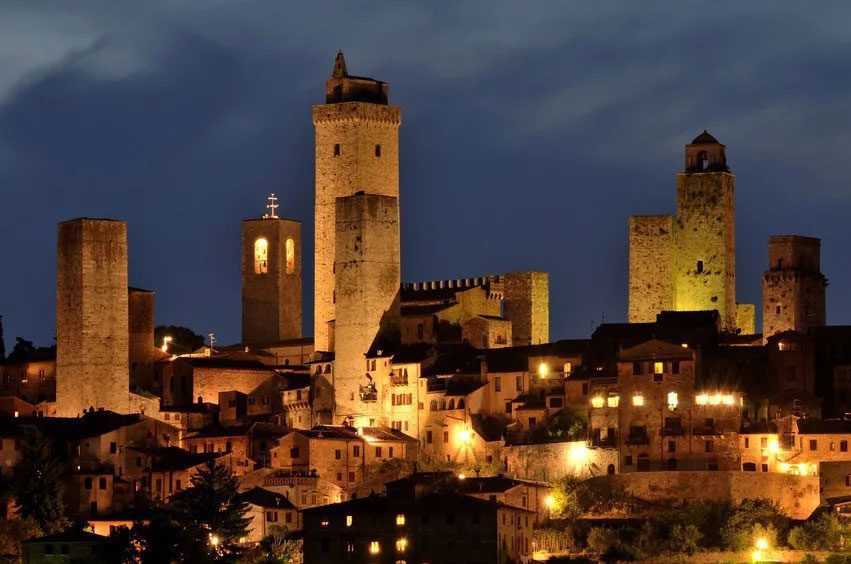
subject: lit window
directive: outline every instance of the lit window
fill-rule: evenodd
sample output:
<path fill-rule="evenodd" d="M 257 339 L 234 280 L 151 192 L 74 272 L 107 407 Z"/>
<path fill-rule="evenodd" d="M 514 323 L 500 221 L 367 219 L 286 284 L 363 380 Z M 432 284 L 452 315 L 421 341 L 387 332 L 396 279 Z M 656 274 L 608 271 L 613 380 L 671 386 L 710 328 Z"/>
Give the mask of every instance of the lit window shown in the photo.
<path fill-rule="evenodd" d="M 572 362 L 566 362 L 563 367 L 565 375 L 566 374 L 571 374 L 572 372 Z"/>
<path fill-rule="evenodd" d="M 407 538 L 403 537 L 396 540 L 396 548 L 397 552 L 401 553 L 405 552 L 406 549 L 408 545 L 408 541 Z"/>
<path fill-rule="evenodd" d="M 374 555 L 380 553 L 380 545 L 379 541 L 371 541 L 369 547 L 369 553 Z"/>
<path fill-rule="evenodd" d="M 286 274 L 292 274 L 295 269 L 295 249 L 294 240 L 291 238 L 287 238 L 285 243 L 286 263 Z"/>
<path fill-rule="evenodd" d="M 610 395 L 607 399 L 607 406 L 613 408 L 618 407 L 619 403 L 619 396 L 617 395 Z"/>
<path fill-rule="evenodd" d="M 353 523 L 353 516 L 349 515 L 347 515 L 346 518 L 346 525 L 347 527 L 351 527 Z"/>
<path fill-rule="evenodd" d="M 329 525 L 329 521 L 327 520 L 322 520 L 320 524 L 323 527 L 328 527 Z"/>
<path fill-rule="evenodd" d="M 600 396 L 596 396 L 591 399 L 591 401 L 592 407 L 597 408 L 601 408 L 605 405 L 605 400 Z"/>
<path fill-rule="evenodd" d="M 707 405 L 709 402 L 709 398 L 708 394 L 704 393 L 702 393 L 697 395 L 695 399 L 695 403 L 698 405 Z"/>
<path fill-rule="evenodd" d="M 406 522 L 406 519 L 404 514 L 397 514 L 396 519 L 396 525 L 399 526 L 404 526 Z"/>
<path fill-rule="evenodd" d="M 644 399 L 643 395 L 639 394 L 635 394 L 632 399 L 632 401 L 633 405 L 639 407 L 644 405 Z"/>
<path fill-rule="evenodd" d="M 735 399 L 733 395 L 731 394 L 727 394 L 722 397 L 722 403 L 727 406 L 731 406 L 735 405 Z"/>
<path fill-rule="evenodd" d="M 663 374 L 664 372 L 664 363 L 662 362 L 654 362 L 654 374 Z"/>
<path fill-rule="evenodd" d="M 545 378 L 548 376 L 549 372 L 549 366 L 546 362 L 541 362 L 538 366 L 538 374 L 540 378 Z"/>
<path fill-rule="evenodd" d="M 667 402 L 669 410 L 675 410 L 678 406 L 678 396 L 677 392 L 672 391 L 667 394 Z"/>
<path fill-rule="evenodd" d="M 264 274 L 268 272 L 268 241 L 264 238 L 259 238 L 254 242 L 255 272 L 257 274 Z"/>
<path fill-rule="evenodd" d="M 709 402 L 712 405 L 720 405 L 722 402 L 722 396 L 720 393 L 716 393 L 710 397 Z"/>

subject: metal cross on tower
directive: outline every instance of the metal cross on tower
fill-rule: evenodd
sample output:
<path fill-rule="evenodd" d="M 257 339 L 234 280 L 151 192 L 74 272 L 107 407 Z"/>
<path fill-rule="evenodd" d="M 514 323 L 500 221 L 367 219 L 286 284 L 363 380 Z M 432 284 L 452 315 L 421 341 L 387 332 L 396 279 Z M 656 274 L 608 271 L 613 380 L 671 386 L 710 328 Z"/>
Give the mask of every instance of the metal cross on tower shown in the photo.
<path fill-rule="evenodd" d="M 277 210 L 278 206 L 276 194 L 271 192 L 267 198 L 266 208 L 270 211 L 262 217 L 266 218 L 271 218 L 278 219 Z"/>

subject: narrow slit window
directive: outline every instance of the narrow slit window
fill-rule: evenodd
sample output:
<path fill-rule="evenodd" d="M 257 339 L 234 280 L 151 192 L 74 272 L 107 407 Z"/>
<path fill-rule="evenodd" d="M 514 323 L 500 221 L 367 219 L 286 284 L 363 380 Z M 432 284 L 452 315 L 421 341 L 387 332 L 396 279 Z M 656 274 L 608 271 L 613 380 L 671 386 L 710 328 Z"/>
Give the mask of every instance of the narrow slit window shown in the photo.
<path fill-rule="evenodd" d="M 698 273 L 702 273 L 704 270 L 704 264 L 702 260 L 698 260 L 696 266 L 696 272 Z"/>
<path fill-rule="evenodd" d="M 381 146 L 380 144 L 376 144 L 375 147 L 375 157 L 380 158 L 381 156 Z"/>
<path fill-rule="evenodd" d="M 334 145 L 334 153 L 333 153 L 335 157 L 341 155 L 341 145 L 338 143 Z"/>

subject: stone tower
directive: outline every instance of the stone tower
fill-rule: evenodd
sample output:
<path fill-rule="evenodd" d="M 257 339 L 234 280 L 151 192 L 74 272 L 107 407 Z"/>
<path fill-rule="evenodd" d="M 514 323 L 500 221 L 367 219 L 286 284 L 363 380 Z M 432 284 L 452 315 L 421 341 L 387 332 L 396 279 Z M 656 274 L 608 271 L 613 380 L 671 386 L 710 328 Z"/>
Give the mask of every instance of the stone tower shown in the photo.
<path fill-rule="evenodd" d="M 358 192 L 399 198 L 399 152 L 398 135 L 401 118 L 400 108 L 388 105 L 388 87 L 386 83 L 368 78 L 349 76 L 342 52 L 338 53 L 330 79 L 326 83 L 326 103 L 313 106 L 312 117 L 315 130 L 315 250 L 314 327 L 315 351 L 331 350 L 333 341 L 330 332 L 335 319 L 334 285 L 335 281 L 334 264 L 335 258 L 336 198 L 351 196 Z"/>
<path fill-rule="evenodd" d="M 275 204 L 271 204 L 271 212 L 262 218 L 244 220 L 242 227 L 242 343 L 251 346 L 263 346 L 302 336 L 302 288 L 301 225 L 298 221 L 276 217 Z"/>
<path fill-rule="evenodd" d="M 370 398 L 362 398 L 361 393 L 371 382 L 367 376 L 366 354 L 374 343 L 379 348 L 399 341 L 400 244 L 398 199 L 390 196 L 358 193 L 336 199 L 336 259 L 334 263 L 336 302 L 334 379 L 335 397 L 335 421 L 340 422 L 350 417 L 358 425 L 366 417 L 380 415 L 380 402 Z"/>
<path fill-rule="evenodd" d="M 549 292 L 548 287 L 549 277 L 547 272 L 512 272 L 504 275 L 504 317 L 512 322 L 512 346 L 523 346 L 549 343 Z"/>
<path fill-rule="evenodd" d="M 130 381 L 133 386 L 154 392 L 154 369 L 155 355 L 154 332 L 155 292 L 148 290 L 131 287 L 128 291 L 129 363 L 130 373 Z"/>
<path fill-rule="evenodd" d="M 666 310 L 685 311 L 718 310 L 723 331 L 753 331 L 753 310 L 751 304 L 737 304 L 735 270 L 735 177 L 730 171 L 726 160 L 725 147 L 705 131 L 685 147 L 685 167 L 677 176 L 677 216 L 632 216 L 629 221 L 629 318 L 631 322 L 654 322 L 657 313 Z"/>
<path fill-rule="evenodd" d="M 825 277 L 820 271 L 820 239 L 793 235 L 771 236 L 769 242 L 769 269 L 763 274 L 763 337 L 764 341 L 776 333 L 787 331 L 795 331 L 806 334 L 810 328 L 826 325 L 826 308 L 825 289 L 828 283 Z"/>
<path fill-rule="evenodd" d="M 685 170 L 677 174 L 677 252 L 674 266 L 675 282 L 675 309 L 681 311 L 717 309 L 723 328 L 731 332 L 736 329 L 735 228 L 735 178 L 727 166 L 724 146 L 705 131 L 685 148 Z"/>
<path fill-rule="evenodd" d="M 127 227 L 124 221 L 82 218 L 60 223 L 58 228 L 57 271 L 57 372 L 56 395 L 57 416 L 75 417 L 91 407 L 129 414 L 128 277 Z"/>

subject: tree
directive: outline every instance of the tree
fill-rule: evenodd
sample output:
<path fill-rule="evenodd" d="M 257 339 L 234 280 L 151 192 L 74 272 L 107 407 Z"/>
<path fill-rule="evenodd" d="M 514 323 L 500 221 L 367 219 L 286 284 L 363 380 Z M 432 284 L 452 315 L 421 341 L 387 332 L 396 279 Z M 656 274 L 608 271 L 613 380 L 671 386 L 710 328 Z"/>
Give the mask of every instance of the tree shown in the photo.
<path fill-rule="evenodd" d="M 776 538 L 783 538 L 789 526 L 789 519 L 782 514 L 774 504 L 767 500 L 758 499 L 756 500 L 746 500 L 733 510 L 722 529 L 722 538 L 726 546 L 734 550 L 745 550 L 753 547 L 758 536 L 768 536 L 772 546 L 776 546 Z"/>
<path fill-rule="evenodd" d="M 69 525 L 69 521 L 65 518 L 62 500 L 63 489 L 62 480 L 64 468 L 62 463 L 56 455 L 51 441 L 35 429 L 31 429 L 21 444 L 22 456 L 14 471 L 13 493 L 20 515 L 24 518 L 32 518 L 45 533 L 50 534 L 62 531 Z"/>
<path fill-rule="evenodd" d="M 0 519 L 0 556 L 16 556 L 20 557 L 22 554 L 22 542 L 42 535 L 42 531 L 33 518 L 23 518 L 21 519 Z"/>
<path fill-rule="evenodd" d="M 671 532 L 670 545 L 673 552 L 683 552 L 690 555 L 694 554 L 699 548 L 700 541 L 703 535 L 695 525 L 683 525 L 679 524 L 674 526 Z"/>
<path fill-rule="evenodd" d="M 581 440 L 585 439 L 587 435 L 587 419 L 583 414 L 565 407 L 548 418 L 544 425 L 536 427 L 531 433 L 531 441 L 535 443 L 543 443 L 547 442 Z"/>
<path fill-rule="evenodd" d="M 189 328 L 178 326 L 170 325 L 168 326 L 157 326 L 155 329 L 155 341 L 154 345 L 158 347 L 162 346 L 164 337 L 169 336 L 171 340 L 168 348 L 168 352 L 174 354 L 184 354 L 193 352 L 204 346 L 205 340 L 203 336 L 197 334 Z"/>
<path fill-rule="evenodd" d="M 830 512 L 822 512 L 802 525 L 794 528 L 789 532 L 788 543 L 792 548 L 799 550 L 820 550 L 827 551 L 840 549 L 843 542 L 844 527 L 837 516 Z"/>
<path fill-rule="evenodd" d="M 153 508 L 147 522 L 136 522 L 130 532 L 127 561 L 135 563 L 148 564 L 163 564 L 189 561 L 184 557 L 184 546 L 188 539 L 185 530 L 173 517 L 170 511 L 163 507 Z"/>
<path fill-rule="evenodd" d="M 603 555 L 609 553 L 617 546 L 619 541 L 617 532 L 611 529 L 602 527 L 595 527 L 590 530 L 587 539 L 587 543 L 589 550 L 596 554 Z"/>
<path fill-rule="evenodd" d="M 240 552 L 238 540 L 246 535 L 250 519 L 246 517 L 248 510 L 248 504 L 238 499 L 238 480 L 229 469 L 211 459 L 201 466 L 191 480 L 191 486 L 172 497 L 171 508 L 173 518 L 185 528 L 185 534 L 188 541 L 187 550 L 191 561 L 213 561 L 234 562 Z"/>
<path fill-rule="evenodd" d="M 273 528 L 271 534 L 265 538 L 251 551 L 245 555 L 239 564 L 302 564 L 302 544 L 300 540 L 295 540 L 288 537 L 288 530 L 284 527 Z"/>

